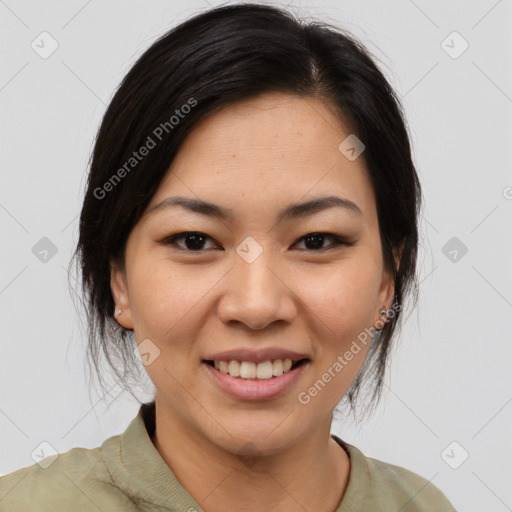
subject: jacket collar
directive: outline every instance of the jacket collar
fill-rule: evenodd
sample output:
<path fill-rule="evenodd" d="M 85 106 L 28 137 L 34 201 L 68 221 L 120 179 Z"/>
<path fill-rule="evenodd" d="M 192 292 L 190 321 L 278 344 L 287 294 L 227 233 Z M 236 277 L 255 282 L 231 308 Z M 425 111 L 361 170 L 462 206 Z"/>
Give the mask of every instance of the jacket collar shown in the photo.
<path fill-rule="evenodd" d="M 115 484 L 134 502 L 155 504 L 160 510 L 170 511 L 195 510 L 199 512 L 205 512 L 181 484 L 155 447 L 152 441 L 155 431 L 155 401 L 140 405 L 139 412 L 122 434 L 108 439 L 102 445 L 105 462 Z M 370 476 L 366 458 L 357 448 L 345 442 L 335 435 L 330 435 L 348 454 L 351 464 L 348 484 L 343 497 L 341 506 L 335 512 L 359 510 L 370 487 Z"/>

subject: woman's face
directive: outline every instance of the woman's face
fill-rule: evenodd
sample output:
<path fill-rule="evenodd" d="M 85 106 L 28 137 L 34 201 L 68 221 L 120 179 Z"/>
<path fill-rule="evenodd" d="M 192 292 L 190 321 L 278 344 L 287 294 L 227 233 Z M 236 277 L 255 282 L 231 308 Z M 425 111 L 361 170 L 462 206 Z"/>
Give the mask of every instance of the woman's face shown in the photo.
<path fill-rule="evenodd" d="M 239 454 L 250 444 L 261 453 L 274 453 L 302 441 L 315 432 L 329 430 L 332 411 L 347 391 L 362 366 L 369 347 L 370 337 L 363 344 L 361 334 L 376 325 L 382 305 L 390 307 L 394 291 L 391 276 L 384 270 L 374 194 L 361 157 L 349 160 L 338 148 L 348 134 L 327 104 L 317 100 L 272 92 L 228 107 L 206 119 L 188 136 L 140 222 L 133 229 L 127 242 L 124 272 L 114 267 L 112 287 L 117 307 L 123 309 L 118 321 L 127 328 L 133 328 L 149 376 L 155 385 L 161 414 L 223 449 Z M 171 203 L 170 199 L 179 197 L 198 203 L 204 201 L 215 205 L 192 208 Z M 297 205 L 329 197 L 338 199 L 302 207 Z M 288 359 L 303 362 L 286 372 Z M 171 236 L 186 232 L 191 233 L 172 241 Z"/>

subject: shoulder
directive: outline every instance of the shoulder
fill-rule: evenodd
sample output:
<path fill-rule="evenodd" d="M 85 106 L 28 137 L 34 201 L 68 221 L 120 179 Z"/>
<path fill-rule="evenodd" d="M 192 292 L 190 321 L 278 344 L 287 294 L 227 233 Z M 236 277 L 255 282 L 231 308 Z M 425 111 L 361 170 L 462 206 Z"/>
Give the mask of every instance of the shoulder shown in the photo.
<path fill-rule="evenodd" d="M 74 510 L 86 511 L 111 510 L 117 509 L 129 512 L 137 510 L 124 494 L 119 491 L 113 483 L 103 457 L 102 447 L 92 449 L 82 448 L 74 448 L 66 452 L 48 457 L 33 465 L 15 471 L 0 478 L 0 509 L 12 512 L 35 512 L 51 510 L 55 512 Z M 114 443 L 117 435 L 108 440 Z"/>
<path fill-rule="evenodd" d="M 349 453 L 351 461 L 351 473 L 346 493 L 348 500 L 359 506 L 381 512 L 401 510 L 401 512 L 456 512 L 454 507 L 440 489 L 428 479 L 406 468 L 366 456 L 361 450 L 345 442 L 341 441 Z M 339 512 L 345 512 L 345 508 L 341 508 Z"/>
<path fill-rule="evenodd" d="M 375 489 L 383 496 L 387 496 L 403 506 L 408 503 L 404 510 L 410 511 L 451 512 L 456 511 L 441 490 L 426 478 L 408 469 L 392 464 L 375 459 L 367 457 L 370 476 L 375 485 Z"/>

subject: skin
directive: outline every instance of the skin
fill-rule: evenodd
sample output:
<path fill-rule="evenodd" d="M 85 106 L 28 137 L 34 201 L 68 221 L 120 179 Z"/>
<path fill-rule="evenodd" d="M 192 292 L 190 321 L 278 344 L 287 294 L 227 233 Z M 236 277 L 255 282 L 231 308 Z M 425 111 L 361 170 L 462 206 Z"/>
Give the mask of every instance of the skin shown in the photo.
<path fill-rule="evenodd" d="M 391 275 L 384 267 L 375 198 L 362 157 L 350 162 L 337 147 L 351 133 L 322 100 L 277 93 L 268 93 L 228 107 L 202 121 L 187 138 L 143 216 L 131 233 L 127 243 L 124 268 L 112 261 L 111 286 L 120 325 L 134 330 L 137 344 L 148 337 L 161 353 L 145 368 L 156 389 L 156 432 L 152 442 L 179 480 L 206 512 L 231 510 L 256 512 L 269 510 L 331 512 L 338 507 L 348 483 L 351 463 L 345 451 L 329 436 L 333 410 L 355 379 L 367 355 L 369 343 L 305 406 L 296 399 L 326 372 L 365 328 L 375 326 L 383 306 L 391 308 L 394 286 Z M 208 354 L 241 347 L 255 348 L 277 346 L 307 354 L 310 360 L 295 386 L 273 400 L 250 402 L 231 398 L 217 386 L 201 362 Z M 334 195 L 357 203 L 361 215 L 337 206 L 300 218 L 276 222 L 276 213 L 289 204 Z M 167 197 L 179 195 L 205 200 L 233 210 L 234 219 L 227 221 L 209 217 L 175 206 L 146 213 Z M 235 250 L 248 235 L 254 238 L 264 251 L 253 263 L 247 263 Z M 199 253 L 187 238 L 168 246 L 163 242 L 169 235 L 194 230 L 208 235 Z M 354 242 L 353 246 L 335 245 L 330 237 L 323 239 L 323 252 L 302 237 L 320 231 Z"/>

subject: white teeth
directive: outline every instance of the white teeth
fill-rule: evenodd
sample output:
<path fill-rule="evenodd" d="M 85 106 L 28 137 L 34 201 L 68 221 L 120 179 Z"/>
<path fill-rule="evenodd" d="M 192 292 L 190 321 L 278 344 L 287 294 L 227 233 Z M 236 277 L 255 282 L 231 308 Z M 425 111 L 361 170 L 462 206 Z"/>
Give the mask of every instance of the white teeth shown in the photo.
<path fill-rule="evenodd" d="M 218 370 L 233 377 L 239 377 L 243 379 L 256 379 L 267 380 L 273 377 L 277 377 L 290 370 L 293 364 L 291 359 L 282 360 L 278 359 L 273 361 L 268 360 L 257 364 L 253 362 L 245 361 L 240 362 L 235 360 L 225 361 L 214 361 L 214 367 Z"/>
<path fill-rule="evenodd" d="M 273 376 L 278 376 L 282 374 L 284 370 L 283 369 L 283 364 L 282 360 L 275 360 L 273 363 L 273 372 L 272 370 Z"/>
<path fill-rule="evenodd" d="M 257 366 L 256 377 L 259 379 L 268 379 L 272 378 L 272 376 L 273 366 L 271 361 L 265 361 L 267 362 L 259 363 Z"/>
<path fill-rule="evenodd" d="M 240 365 L 240 376 L 245 379 L 250 378 L 254 378 L 256 377 L 257 369 L 256 364 L 253 362 L 249 362 L 243 361 Z"/>
<path fill-rule="evenodd" d="M 228 366 L 229 374 L 232 376 L 236 377 L 240 376 L 240 363 L 234 360 L 233 360 L 229 362 Z"/>

